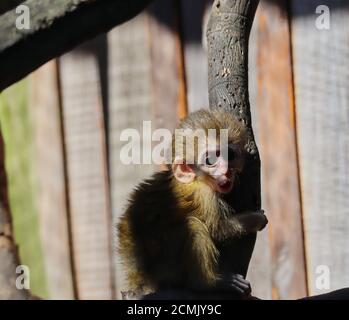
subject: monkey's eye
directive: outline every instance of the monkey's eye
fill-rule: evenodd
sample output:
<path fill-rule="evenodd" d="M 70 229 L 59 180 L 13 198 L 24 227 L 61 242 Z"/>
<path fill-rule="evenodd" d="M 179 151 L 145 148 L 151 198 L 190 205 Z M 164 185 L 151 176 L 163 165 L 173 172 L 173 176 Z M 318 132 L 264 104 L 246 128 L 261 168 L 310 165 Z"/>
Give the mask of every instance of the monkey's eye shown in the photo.
<path fill-rule="evenodd" d="M 231 162 L 235 160 L 237 156 L 237 154 L 235 150 L 231 147 L 229 147 L 228 150 L 228 161 Z"/>
<path fill-rule="evenodd" d="M 207 166 L 211 166 L 215 165 L 217 161 L 220 156 L 220 151 L 218 150 L 214 151 L 211 151 L 206 153 L 205 164 Z"/>

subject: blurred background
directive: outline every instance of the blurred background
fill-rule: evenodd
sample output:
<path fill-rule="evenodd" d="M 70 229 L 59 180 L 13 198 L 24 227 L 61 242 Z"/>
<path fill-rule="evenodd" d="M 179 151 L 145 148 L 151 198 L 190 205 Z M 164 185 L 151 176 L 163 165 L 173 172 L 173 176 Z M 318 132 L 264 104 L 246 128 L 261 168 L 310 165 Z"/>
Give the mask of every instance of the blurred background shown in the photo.
<path fill-rule="evenodd" d="M 116 237 L 114 226 L 124 207 L 128 194 L 138 182 L 159 168 L 151 165 L 123 165 L 120 161 L 120 132 L 127 128 L 142 129 L 143 120 L 152 120 L 152 129 L 165 128 L 174 129 L 179 119 L 189 112 L 208 106 L 205 28 L 212 0 L 159 0 L 134 19 L 48 63 L 0 95 L 0 122 L 5 142 L 10 201 L 16 239 L 22 263 L 31 267 L 31 292 L 44 298 L 59 299 L 119 299 L 123 279 L 115 249 Z M 345 1 L 261 0 L 251 33 L 249 59 L 249 84 L 253 124 L 262 159 L 262 205 L 269 219 L 269 227 L 259 234 L 248 274 L 255 295 L 264 299 L 292 299 L 329 291 L 349 285 L 349 43 L 349 4 Z M 318 5 L 327 5 L 330 10 L 330 29 L 320 29 L 316 22 L 320 14 L 315 12 Z"/>

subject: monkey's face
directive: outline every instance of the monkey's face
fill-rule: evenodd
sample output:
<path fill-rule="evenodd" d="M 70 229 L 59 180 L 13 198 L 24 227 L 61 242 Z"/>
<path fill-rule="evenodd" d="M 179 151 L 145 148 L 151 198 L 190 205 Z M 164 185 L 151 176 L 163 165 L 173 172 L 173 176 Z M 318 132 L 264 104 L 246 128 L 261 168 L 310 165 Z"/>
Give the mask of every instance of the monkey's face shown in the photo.
<path fill-rule="evenodd" d="M 180 123 L 179 130 L 173 135 L 172 152 L 173 157 L 172 164 L 172 171 L 174 176 L 178 182 L 188 184 L 193 182 L 194 189 L 203 185 L 208 186 L 215 192 L 222 194 L 226 194 L 230 192 L 236 182 L 237 173 L 242 170 L 245 146 L 247 141 L 246 129 L 232 114 L 220 109 L 212 110 L 200 110 L 191 114 Z"/>
<path fill-rule="evenodd" d="M 236 155 L 234 151 L 233 146 L 229 146 L 226 154 L 220 150 L 219 145 L 215 148 L 207 151 L 201 155 L 201 159 L 200 164 L 197 171 L 197 179 L 201 180 L 209 185 L 214 191 L 222 194 L 226 194 L 230 192 L 233 188 L 238 168 L 234 166 L 236 159 Z"/>
<path fill-rule="evenodd" d="M 221 150 L 219 145 L 217 145 L 212 148 L 208 148 L 200 155 L 196 164 L 190 165 L 182 161 L 175 161 L 172 167 L 173 173 L 176 179 L 181 183 L 191 183 L 195 181 L 206 184 L 215 192 L 222 194 L 226 194 L 232 191 L 237 175 L 242 169 L 242 157 L 234 145 L 229 145 L 226 149 Z"/>

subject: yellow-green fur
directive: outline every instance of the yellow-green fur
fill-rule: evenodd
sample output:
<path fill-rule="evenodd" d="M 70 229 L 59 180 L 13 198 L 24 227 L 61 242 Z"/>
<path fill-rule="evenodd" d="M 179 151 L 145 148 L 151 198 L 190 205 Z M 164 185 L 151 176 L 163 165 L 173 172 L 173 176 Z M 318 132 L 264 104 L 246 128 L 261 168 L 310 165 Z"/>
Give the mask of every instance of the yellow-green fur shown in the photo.
<path fill-rule="evenodd" d="M 216 244 L 230 237 L 238 236 L 242 232 L 237 225 L 232 224 L 228 218 L 234 214 L 233 205 L 222 198 L 210 188 L 209 182 L 205 176 L 199 176 L 194 182 L 186 184 L 179 183 L 173 176 L 171 170 L 155 174 L 149 179 L 138 185 L 130 197 L 129 204 L 118 225 L 119 239 L 119 253 L 122 259 L 128 282 L 128 289 L 140 294 L 154 290 L 169 289 L 199 289 L 213 287 L 219 278 L 218 268 L 219 254 Z M 229 129 L 229 142 L 237 146 L 240 152 L 240 156 L 236 165 L 242 166 L 243 152 L 245 141 L 245 132 L 243 127 L 231 114 L 217 110 L 211 111 L 201 110 L 190 115 L 180 123 L 179 128 L 200 129 Z"/>

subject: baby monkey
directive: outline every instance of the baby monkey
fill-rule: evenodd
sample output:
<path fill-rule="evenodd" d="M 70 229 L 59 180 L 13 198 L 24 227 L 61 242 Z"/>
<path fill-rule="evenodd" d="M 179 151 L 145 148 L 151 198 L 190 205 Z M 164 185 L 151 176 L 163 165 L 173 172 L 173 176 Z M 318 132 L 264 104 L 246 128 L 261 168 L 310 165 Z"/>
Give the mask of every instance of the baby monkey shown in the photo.
<path fill-rule="evenodd" d="M 125 269 L 129 293 L 132 292 L 137 298 L 154 291 L 179 290 L 193 292 L 218 291 L 223 290 L 247 296 L 251 293 L 249 283 L 239 275 L 224 275 L 219 273 L 219 265 L 220 253 L 216 246 L 224 241 L 262 230 L 268 223 L 263 211 L 238 213 L 234 211 L 234 205 L 227 200 L 237 182 L 238 175 L 243 169 L 246 140 L 246 132 L 244 126 L 231 114 L 220 109 L 195 111 L 180 122 L 178 129 L 173 135 L 172 142 L 171 163 L 166 171 L 156 173 L 136 187 L 130 198 L 127 208 L 118 225 L 119 245 L 119 253 Z M 226 137 L 227 145 L 221 144 L 222 132 Z M 204 139 L 198 139 L 197 131 L 204 132 Z M 215 128 L 215 137 L 209 134 Z"/>

